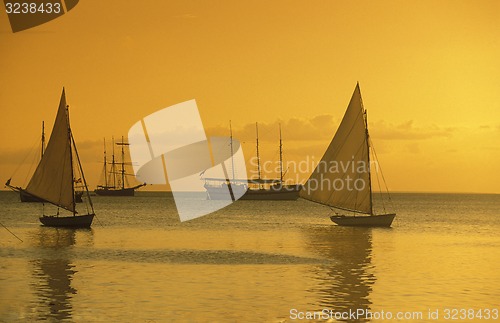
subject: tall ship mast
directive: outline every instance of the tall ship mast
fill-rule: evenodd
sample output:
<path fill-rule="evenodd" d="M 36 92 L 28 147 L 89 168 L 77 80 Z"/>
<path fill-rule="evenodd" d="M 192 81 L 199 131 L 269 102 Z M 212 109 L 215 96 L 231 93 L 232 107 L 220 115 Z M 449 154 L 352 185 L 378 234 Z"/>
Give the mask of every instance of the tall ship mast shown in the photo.
<path fill-rule="evenodd" d="M 125 161 L 125 147 L 130 145 L 125 141 L 123 135 L 120 142 L 114 142 L 114 138 L 112 138 L 112 151 L 111 162 L 108 162 L 106 150 L 106 141 L 104 138 L 104 154 L 103 179 L 102 184 L 98 185 L 94 191 L 97 195 L 104 196 L 134 196 L 137 189 L 146 185 L 146 183 L 139 184 L 134 186 L 129 185 L 128 177 L 134 175 L 130 173 L 127 173 L 126 166 L 132 165 L 131 162 Z M 120 147 L 120 159 L 118 162 L 115 157 L 115 145 Z M 108 165 L 109 163 L 109 171 L 108 169 Z"/>
<path fill-rule="evenodd" d="M 281 125 L 279 131 L 280 136 L 279 141 L 280 159 L 279 163 L 280 167 L 280 177 L 272 179 L 266 178 L 262 178 L 262 172 L 260 160 L 258 125 L 256 122 L 256 146 L 257 168 L 257 178 L 241 180 L 235 180 L 233 174 L 233 179 L 229 181 L 233 190 L 244 190 L 245 192 L 240 199 L 243 200 L 297 200 L 299 197 L 299 193 L 302 188 L 301 184 L 286 184 L 284 180 L 283 165 L 283 149 L 281 133 Z M 205 178 L 205 189 L 207 190 L 208 198 L 214 200 L 225 199 L 226 184 L 229 179 L 217 178 Z M 232 130 L 231 128 L 230 145 L 232 148 Z"/>

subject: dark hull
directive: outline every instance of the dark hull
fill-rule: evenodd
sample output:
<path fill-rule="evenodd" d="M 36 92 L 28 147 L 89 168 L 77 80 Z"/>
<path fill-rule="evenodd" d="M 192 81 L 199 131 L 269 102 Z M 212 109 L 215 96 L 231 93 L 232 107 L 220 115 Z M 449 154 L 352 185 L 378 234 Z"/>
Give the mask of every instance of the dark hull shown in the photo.
<path fill-rule="evenodd" d="M 20 198 L 21 202 L 27 202 L 40 203 L 45 202 L 45 201 L 29 194 L 23 191 L 19 191 L 20 193 Z M 75 202 L 77 203 L 81 203 L 83 202 L 82 198 L 83 194 L 83 191 L 76 191 L 75 194 Z"/>
<path fill-rule="evenodd" d="M 88 228 L 91 226 L 93 219 L 95 215 L 93 214 L 87 214 L 89 215 L 84 215 L 66 216 L 62 217 L 54 216 L 43 216 L 39 218 L 40 221 L 44 226 L 57 227 L 84 228 Z"/>
<path fill-rule="evenodd" d="M 240 196 L 242 192 L 243 194 L 239 200 L 297 200 L 299 196 L 299 193 L 302 188 L 302 185 L 289 185 L 279 186 L 263 189 L 247 189 L 241 185 L 233 185 L 232 188 L 235 192 L 237 196 Z M 214 200 L 224 200 L 228 199 L 226 187 L 205 186 L 209 199 Z M 244 193 L 241 191 L 245 191 Z"/>
<path fill-rule="evenodd" d="M 299 193 L 302 188 L 302 185 L 283 185 L 285 186 L 280 186 L 263 189 L 248 189 L 245 194 L 241 198 L 241 200 L 297 200 L 299 197 Z"/>
<path fill-rule="evenodd" d="M 333 222 L 340 226 L 345 226 L 368 227 L 390 227 L 396 215 L 397 214 L 380 214 L 382 215 L 360 216 L 331 216 L 332 223 Z"/>
<path fill-rule="evenodd" d="M 102 196 L 134 196 L 135 192 L 135 188 L 127 188 L 123 189 L 95 189 L 94 191 L 97 195 Z"/>

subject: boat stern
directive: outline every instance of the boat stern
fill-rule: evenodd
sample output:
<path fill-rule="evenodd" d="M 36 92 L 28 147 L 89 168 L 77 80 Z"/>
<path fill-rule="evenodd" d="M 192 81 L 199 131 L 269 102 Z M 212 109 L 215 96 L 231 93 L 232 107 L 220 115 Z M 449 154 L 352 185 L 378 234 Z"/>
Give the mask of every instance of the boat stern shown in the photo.
<path fill-rule="evenodd" d="M 370 227 L 390 227 L 396 215 L 394 212 L 390 214 L 385 214 L 366 216 L 346 216 L 342 215 L 338 216 L 338 215 L 330 217 L 331 221 L 340 226 Z"/>

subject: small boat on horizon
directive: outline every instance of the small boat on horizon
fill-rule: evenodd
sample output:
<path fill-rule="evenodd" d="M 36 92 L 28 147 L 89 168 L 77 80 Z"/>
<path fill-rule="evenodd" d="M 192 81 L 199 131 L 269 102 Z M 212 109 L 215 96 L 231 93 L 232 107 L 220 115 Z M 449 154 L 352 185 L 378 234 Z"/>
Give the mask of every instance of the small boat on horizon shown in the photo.
<path fill-rule="evenodd" d="M 376 214 L 373 209 L 373 198 L 371 180 L 370 148 L 374 149 L 368 132 L 367 113 L 364 108 L 358 83 L 342 120 L 331 142 L 319 163 L 309 178 L 300 194 L 302 198 L 337 209 L 346 214 L 337 213 L 330 217 L 331 221 L 341 226 L 378 227 L 390 227 L 396 215 L 395 213 L 387 213 L 384 206 L 384 213 Z"/>
<path fill-rule="evenodd" d="M 57 227 L 87 228 L 91 226 L 95 214 L 80 160 L 70 125 L 68 106 L 66 103 L 65 91 L 63 87 L 59 106 L 54 124 L 48 144 L 34 173 L 25 189 L 21 189 L 10 185 L 10 178 L 5 185 L 12 189 L 17 190 L 31 197 L 39 200 L 43 203 L 48 203 L 57 207 L 57 213 L 54 215 L 47 215 L 43 214 L 39 219 L 42 224 L 46 226 Z M 80 185 L 87 194 L 86 207 L 87 214 L 79 214 L 76 209 L 76 200 L 75 183 L 81 183 Z M 60 210 L 70 211 L 71 215 L 60 215 Z M 76 172 L 80 178 L 75 179 Z"/>

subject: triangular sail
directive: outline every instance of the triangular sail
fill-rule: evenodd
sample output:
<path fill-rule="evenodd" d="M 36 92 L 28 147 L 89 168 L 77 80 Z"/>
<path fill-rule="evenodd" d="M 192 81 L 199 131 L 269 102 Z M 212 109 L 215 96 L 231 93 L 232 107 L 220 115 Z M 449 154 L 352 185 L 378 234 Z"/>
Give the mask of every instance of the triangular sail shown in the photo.
<path fill-rule="evenodd" d="M 369 156 L 367 140 L 368 135 L 365 120 L 365 113 L 363 107 L 359 85 L 357 85 L 341 123 L 334 137 L 320 162 L 313 172 L 300 193 L 303 198 L 334 207 L 368 214 L 372 213 L 369 161 Z"/>
<path fill-rule="evenodd" d="M 63 90 L 60 103 L 51 135 L 43 156 L 26 189 L 28 193 L 73 212 L 75 211 L 74 204 L 72 157 L 71 157 L 70 134 L 70 129 L 66 103 L 64 88 Z"/>

